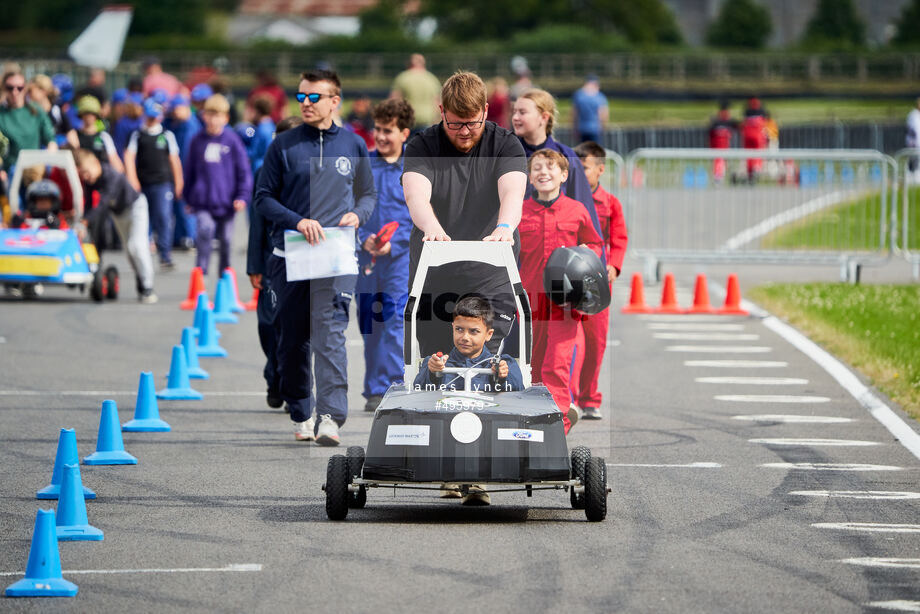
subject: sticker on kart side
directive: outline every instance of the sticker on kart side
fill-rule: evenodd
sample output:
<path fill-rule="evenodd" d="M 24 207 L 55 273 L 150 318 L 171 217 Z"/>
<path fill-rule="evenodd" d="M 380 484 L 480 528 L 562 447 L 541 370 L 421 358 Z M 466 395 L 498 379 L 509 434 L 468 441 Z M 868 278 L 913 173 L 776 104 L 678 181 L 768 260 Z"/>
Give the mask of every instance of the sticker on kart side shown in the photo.
<path fill-rule="evenodd" d="M 495 407 L 499 404 L 465 397 L 445 397 L 437 401 L 436 405 L 437 409 L 457 411 L 482 410 L 491 407 Z"/>
<path fill-rule="evenodd" d="M 389 446 L 393 445 L 416 446 L 429 446 L 429 441 L 430 425 L 388 425 L 385 445 Z"/>
<path fill-rule="evenodd" d="M 497 428 L 497 440 L 511 440 L 535 442 L 541 443 L 544 442 L 544 431 L 540 430 L 529 429 Z"/>

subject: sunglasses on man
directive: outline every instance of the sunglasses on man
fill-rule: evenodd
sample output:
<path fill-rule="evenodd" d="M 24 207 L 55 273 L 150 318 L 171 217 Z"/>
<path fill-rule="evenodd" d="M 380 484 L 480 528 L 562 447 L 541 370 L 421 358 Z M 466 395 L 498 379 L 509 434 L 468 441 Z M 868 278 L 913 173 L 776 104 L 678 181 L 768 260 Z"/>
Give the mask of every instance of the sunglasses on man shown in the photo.
<path fill-rule="evenodd" d="M 303 103 L 306 99 L 312 104 L 318 103 L 320 99 L 324 97 L 332 97 L 334 96 L 329 94 L 311 93 L 308 94 L 306 93 L 299 92 L 294 95 L 298 103 Z"/>
<path fill-rule="evenodd" d="M 17 91 L 22 91 L 26 88 L 25 87 L 24 85 L 5 85 L 5 89 L 10 92 Z"/>

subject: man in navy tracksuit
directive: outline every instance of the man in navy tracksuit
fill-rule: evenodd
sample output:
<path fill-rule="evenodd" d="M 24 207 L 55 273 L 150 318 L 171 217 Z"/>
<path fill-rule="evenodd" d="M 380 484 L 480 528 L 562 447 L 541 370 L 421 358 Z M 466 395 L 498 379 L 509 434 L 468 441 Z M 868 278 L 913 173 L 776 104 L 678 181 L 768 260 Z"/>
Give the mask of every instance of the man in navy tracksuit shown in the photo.
<path fill-rule="evenodd" d="M 368 220 L 376 204 L 376 193 L 366 146 L 361 138 L 334 125 L 331 117 L 340 102 L 340 82 L 335 72 L 319 70 L 302 74 L 297 97 L 305 124 L 277 136 L 267 151 L 256 193 L 256 207 L 273 225 L 272 238 L 273 256 L 268 266 L 268 273 L 278 298 L 277 315 L 280 327 L 278 350 L 281 396 L 289 404 L 296 440 L 315 440 L 319 445 L 339 445 L 338 429 L 347 418 L 347 363 L 344 332 L 348 322 L 348 310 L 356 282 L 354 274 L 304 281 L 287 281 L 284 258 L 284 230 L 297 230 L 312 245 L 320 244 L 324 238 L 323 227 L 348 226 L 356 228 Z M 315 360 L 315 372 L 311 375 L 310 364 L 311 353 Z M 316 383 L 316 398 L 311 393 L 314 378 Z M 318 425 L 313 415 L 315 407 L 319 419 Z"/>

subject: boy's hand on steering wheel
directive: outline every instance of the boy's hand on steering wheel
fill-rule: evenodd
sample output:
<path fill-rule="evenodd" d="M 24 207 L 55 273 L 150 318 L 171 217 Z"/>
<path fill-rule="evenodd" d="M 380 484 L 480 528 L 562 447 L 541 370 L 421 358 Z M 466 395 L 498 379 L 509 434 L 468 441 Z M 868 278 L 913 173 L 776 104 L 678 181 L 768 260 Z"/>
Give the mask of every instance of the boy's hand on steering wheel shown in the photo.
<path fill-rule="evenodd" d="M 447 357 L 440 352 L 431 356 L 428 361 L 428 368 L 430 372 L 435 373 L 439 373 L 443 371 L 446 365 Z"/>
<path fill-rule="evenodd" d="M 506 379 L 508 376 L 509 370 L 507 362 L 503 360 L 498 363 L 498 365 L 493 367 L 493 369 L 499 379 L 502 380 Z"/>

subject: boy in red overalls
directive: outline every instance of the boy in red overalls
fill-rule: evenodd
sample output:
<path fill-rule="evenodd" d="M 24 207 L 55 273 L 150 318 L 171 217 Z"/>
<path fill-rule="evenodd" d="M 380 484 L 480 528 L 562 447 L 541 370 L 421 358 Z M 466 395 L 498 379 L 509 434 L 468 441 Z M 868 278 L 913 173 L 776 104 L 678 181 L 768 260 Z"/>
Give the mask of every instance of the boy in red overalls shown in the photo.
<path fill-rule="evenodd" d="M 578 315 L 551 302 L 543 287 L 543 271 L 550 255 L 557 247 L 587 246 L 600 256 L 603 244 L 584 205 L 560 193 L 560 186 L 567 180 L 569 167 L 567 159 L 555 150 L 543 149 L 534 153 L 528 161 L 529 179 L 534 188 L 534 196 L 524 202 L 521 222 L 518 228 L 521 237 L 520 268 L 523 285 L 530 299 L 533 311 L 532 382 L 545 384 L 563 415 L 564 430 L 567 434 L 577 418 L 577 410 L 572 409 L 569 389 L 572 355 L 578 329 Z"/>
<path fill-rule="evenodd" d="M 588 141 L 576 146 L 575 151 L 583 163 L 587 179 L 591 188 L 606 247 L 608 280 L 611 284 L 620 274 L 628 242 L 627 229 L 621 205 L 617 198 L 604 190 L 599 183 L 605 169 L 606 152 L 598 143 Z M 584 343 L 583 359 L 580 366 L 577 359 L 572 389 L 576 404 L 581 410 L 582 419 L 598 420 L 602 418 L 599 408 L 603 397 L 598 388 L 598 379 L 606 348 L 610 314 L 608 308 L 597 314 L 582 316 Z"/>

